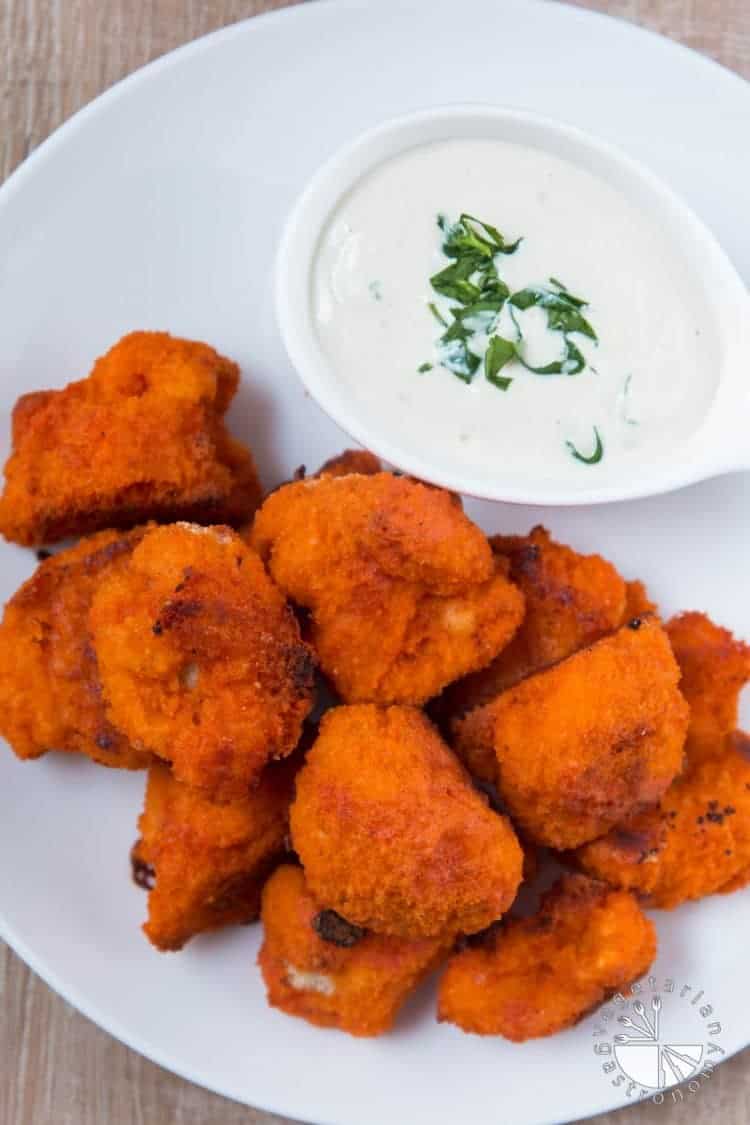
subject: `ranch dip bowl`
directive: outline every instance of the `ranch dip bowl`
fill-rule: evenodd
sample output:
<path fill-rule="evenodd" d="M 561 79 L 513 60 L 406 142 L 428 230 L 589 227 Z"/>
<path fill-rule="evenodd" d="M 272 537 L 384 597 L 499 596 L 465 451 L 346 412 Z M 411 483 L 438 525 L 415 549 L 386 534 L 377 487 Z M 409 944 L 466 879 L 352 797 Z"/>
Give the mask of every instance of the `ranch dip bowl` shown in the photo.
<path fill-rule="evenodd" d="M 543 505 L 589 504 L 652 495 L 722 473 L 750 467 L 750 298 L 739 275 L 710 232 L 674 193 L 632 158 L 571 126 L 515 109 L 472 105 L 432 109 L 397 118 L 366 133 L 331 158 L 312 179 L 289 215 L 278 253 L 275 282 L 278 321 L 291 362 L 314 399 L 352 437 L 400 470 L 450 489 L 480 498 Z"/>

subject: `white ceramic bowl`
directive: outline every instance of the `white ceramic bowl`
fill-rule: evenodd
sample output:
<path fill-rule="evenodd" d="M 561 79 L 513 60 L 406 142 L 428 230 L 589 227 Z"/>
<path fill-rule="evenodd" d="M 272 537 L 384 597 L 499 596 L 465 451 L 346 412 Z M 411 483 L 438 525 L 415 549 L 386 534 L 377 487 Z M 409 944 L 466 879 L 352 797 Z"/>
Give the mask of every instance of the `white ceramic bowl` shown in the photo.
<path fill-rule="evenodd" d="M 281 241 L 276 264 L 276 304 L 279 326 L 290 360 L 315 401 L 353 438 L 402 471 L 459 492 L 486 499 L 548 505 L 587 504 L 640 497 L 672 490 L 694 481 L 750 467 L 750 301 L 745 285 L 713 235 L 681 199 L 644 167 L 614 147 L 571 126 L 535 114 L 511 108 L 470 105 L 430 109 L 395 118 L 367 132 L 332 157 L 313 177 L 290 213 Z M 583 490 L 571 491 L 552 479 L 547 483 L 506 481 L 497 475 L 478 476 L 475 470 L 459 473 L 440 464 L 438 450 L 407 447 L 361 411 L 331 367 L 318 339 L 312 313 L 312 270 L 320 237 L 338 203 L 360 178 L 387 159 L 421 144 L 453 138 L 488 138 L 542 148 L 585 169 L 613 186 L 658 226 L 683 269 L 689 270 L 701 296 L 705 312 L 704 323 L 717 373 L 715 394 L 702 425 L 687 439 L 664 451 L 663 455 L 636 468 L 630 465 Z"/>

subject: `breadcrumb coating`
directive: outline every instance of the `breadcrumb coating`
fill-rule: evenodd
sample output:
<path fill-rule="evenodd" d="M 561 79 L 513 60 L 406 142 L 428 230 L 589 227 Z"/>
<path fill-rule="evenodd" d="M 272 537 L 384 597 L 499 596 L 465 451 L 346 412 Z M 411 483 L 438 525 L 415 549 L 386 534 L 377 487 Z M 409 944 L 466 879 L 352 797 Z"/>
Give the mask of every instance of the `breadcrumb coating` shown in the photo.
<path fill-rule="evenodd" d="M 88 626 L 88 614 L 95 591 L 106 578 L 120 572 L 147 529 L 143 528 L 124 534 L 110 531 L 99 533 L 43 561 L 6 606 L 0 631 L 0 732 L 20 758 L 36 758 L 51 750 L 81 753 L 106 766 L 134 769 L 147 767 L 151 754 L 133 747 L 107 718 L 101 691 L 97 662 Z"/>
<path fill-rule="evenodd" d="M 624 624 L 636 617 L 654 616 L 658 615 L 658 607 L 651 599 L 644 583 L 638 580 L 626 581 L 626 603 L 622 619 L 620 624 Z"/>
<path fill-rule="evenodd" d="M 750 678 L 750 645 L 734 638 L 730 631 L 715 624 L 704 613 L 686 612 L 671 619 L 665 627 L 681 671 L 681 690 L 690 707 L 690 721 L 686 746 L 688 761 L 694 763 L 722 752 L 727 739 L 732 736 L 738 725 L 738 708 L 740 692 Z"/>
<path fill-rule="evenodd" d="M 544 896 L 538 913 L 530 917 L 509 919 L 493 930 L 483 944 L 468 947 L 450 960 L 439 989 L 439 1019 L 457 1024 L 465 1031 L 483 1035 L 498 1035 L 515 1042 L 551 1035 L 573 1025 L 616 992 L 623 992 L 648 969 L 657 954 L 656 930 L 639 907 L 635 897 L 579 875 L 565 877 Z"/>
<path fill-rule="evenodd" d="M 283 857 L 296 762 L 289 759 L 269 766 L 263 773 L 258 785 L 239 801 L 217 804 L 208 799 L 203 793 L 176 780 L 166 765 L 155 761 L 149 770 L 144 809 L 139 821 L 141 835 L 132 852 L 134 873 L 149 886 L 148 919 L 143 928 L 151 943 L 160 950 L 177 950 L 198 933 L 255 920 L 259 917 L 261 889 L 273 866 Z"/>
<path fill-rule="evenodd" d="M 283 591 L 311 613 L 311 637 L 323 670 L 345 702 L 422 703 L 453 679 L 487 663 L 509 642 L 523 616 L 523 595 L 506 579 L 504 564 L 495 562 L 484 534 L 466 518 L 456 497 L 444 491 L 386 473 L 312 479 L 285 486 L 267 498 L 254 523 L 251 539 Z"/>
<path fill-rule="evenodd" d="M 706 757 L 689 766 L 668 790 L 657 808 L 631 818 L 605 836 L 576 851 L 575 860 L 585 871 L 615 886 L 639 891 L 653 907 L 671 909 L 683 903 L 719 892 L 731 892 L 746 884 L 750 875 L 750 737 L 737 731 L 718 753 Z"/>
<path fill-rule="evenodd" d="M 137 745 L 173 763 L 176 778 L 202 789 L 216 799 L 230 800 L 244 796 L 269 760 L 290 754 L 299 740 L 302 723 L 313 705 L 315 660 L 312 651 L 301 641 L 297 620 L 268 576 L 258 556 L 228 527 L 205 528 L 183 523 L 151 530 L 134 551 L 125 569 L 102 584 L 94 597 L 90 620 L 110 720 Z"/>
<path fill-rule="evenodd" d="M 0 502 L 0 531 L 6 538 L 25 545 L 53 542 L 106 528 L 127 528 L 151 519 L 162 521 L 181 518 L 204 522 L 238 523 L 248 519 L 261 500 L 260 486 L 250 452 L 226 432 L 223 416 L 238 386 L 238 367 L 206 345 L 156 332 L 135 332 L 125 337 L 97 361 L 89 377 L 57 391 L 34 392 L 19 399 L 13 412 L 12 453 L 5 467 L 5 486 Z"/>
<path fill-rule="evenodd" d="M 627 586 L 615 568 L 599 555 L 583 555 L 554 540 L 544 527 L 536 526 L 527 536 L 495 536 L 490 541 L 495 556 L 507 560 L 509 577 L 523 592 L 525 600 L 524 620 L 511 642 L 488 666 L 450 685 L 430 709 L 443 726 L 493 699 L 500 693 L 530 675 L 556 663 L 618 628 L 623 623 L 627 602 Z"/>
<path fill-rule="evenodd" d="M 326 461 L 319 469 L 315 475 L 317 477 L 336 477 L 354 474 L 363 475 L 375 475 L 383 471 L 381 462 L 375 455 L 364 449 L 349 449 Z"/>
<path fill-rule="evenodd" d="M 320 1027 L 334 1027 L 356 1036 L 377 1036 L 390 1030 L 403 1003 L 425 977 L 441 962 L 453 942 L 449 939 L 435 938 L 408 939 L 378 935 L 355 928 L 333 915 L 334 925 L 327 940 L 322 934 L 329 932 L 325 924 L 329 915 L 311 895 L 300 867 L 285 865 L 277 869 L 264 888 L 262 908 L 264 939 L 258 958 L 271 1005 Z"/>
<path fill-rule="evenodd" d="M 508 819 L 493 812 L 427 719 L 416 708 L 356 705 L 330 710 L 321 722 L 320 732 L 297 779 L 296 797 L 290 817 L 293 844 L 303 864 L 308 884 L 317 900 L 357 925 L 407 939 L 478 931 L 500 917 L 512 902 L 522 877 L 523 854 Z"/>
<path fill-rule="evenodd" d="M 457 724 L 456 749 L 482 777 L 488 771 L 512 817 L 532 840 L 559 849 L 575 847 L 602 834 L 640 808 L 657 802 L 682 767 L 689 707 L 678 690 L 679 670 L 665 632 L 655 619 L 646 617 L 633 622 L 552 668 L 524 680 Z M 494 749 L 497 765 L 491 764 L 490 748 Z"/>

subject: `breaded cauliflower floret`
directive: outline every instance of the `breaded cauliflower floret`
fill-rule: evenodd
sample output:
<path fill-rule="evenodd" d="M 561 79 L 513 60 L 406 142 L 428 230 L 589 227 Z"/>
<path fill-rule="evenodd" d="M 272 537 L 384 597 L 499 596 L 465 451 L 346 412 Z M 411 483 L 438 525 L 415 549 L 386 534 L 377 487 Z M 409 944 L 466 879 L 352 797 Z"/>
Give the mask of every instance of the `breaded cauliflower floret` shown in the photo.
<path fill-rule="evenodd" d="M 643 582 L 639 580 L 626 581 L 626 602 L 623 615 L 620 624 L 624 625 L 633 618 L 658 615 L 658 607 L 651 599 Z"/>
<path fill-rule="evenodd" d="M 457 1024 L 462 1030 L 482 1035 L 499 1035 L 515 1042 L 551 1035 L 573 1025 L 615 992 L 623 992 L 648 969 L 657 954 L 656 932 L 631 895 L 581 876 L 567 876 L 544 896 L 539 912 L 534 916 L 508 920 L 492 931 L 483 944 L 467 948 L 452 958 L 440 984 L 439 1019 Z"/>
<path fill-rule="evenodd" d="M 589 843 L 574 854 L 577 862 L 585 871 L 615 886 L 635 890 L 647 897 L 649 905 L 669 909 L 713 893 L 733 891 L 746 884 L 750 875 L 750 738 L 739 732 L 724 742 L 722 751 L 692 765 L 674 782 L 657 807 L 631 819 L 602 838 Z"/>
<path fill-rule="evenodd" d="M 689 707 L 678 690 L 679 670 L 664 630 L 654 618 L 641 618 L 553 667 L 525 680 L 457 723 L 455 745 L 462 757 L 481 776 L 488 771 L 511 815 L 532 840 L 556 848 L 575 847 L 604 833 L 640 808 L 657 803 L 682 767 Z"/>
<path fill-rule="evenodd" d="M 141 836 L 131 853 L 135 881 L 149 890 L 148 920 L 142 928 L 153 945 L 162 950 L 178 950 L 197 933 L 255 920 L 259 917 L 261 888 L 270 871 L 283 855 L 288 825 L 288 811 L 293 792 L 294 759 L 267 766 L 257 787 L 239 802 L 215 804 L 199 791 L 176 781 L 167 765 L 155 762 L 149 770 L 144 809 L 139 821 Z"/>
<path fill-rule="evenodd" d="M 521 880 L 523 855 L 509 821 L 491 810 L 428 720 L 415 708 L 357 705 L 330 710 L 321 722 L 320 732 L 297 779 L 297 791 L 290 818 L 293 843 L 305 869 L 308 885 L 318 901 L 356 924 L 381 933 L 410 938 L 478 931 L 500 917 L 509 908 Z"/>
<path fill-rule="evenodd" d="M 615 630 L 622 624 L 627 602 L 627 586 L 615 568 L 599 555 L 583 555 L 552 539 L 546 528 L 537 526 L 526 536 L 496 536 L 489 541 L 497 557 L 507 560 L 510 578 L 524 593 L 526 610 L 523 622 L 509 645 L 486 667 L 449 686 L 431 709 L 443 724 L 487 702 L 528 676 L 565 658 Z"/>
<path fill-rule="evenodd" d="M 311 636 L 323 669 L 345 702 L 423 703 L 451 680 L 487 663 L 507 644 L 523 618 L 523 596 L 506 578 L 504 564 L 495 563 L 485 535 L 463 514 L 458 499 L 447 492 L 387 473 L 311 479 L 285 486 L 267 498 L 254 523 L 251 540 L 280 586 L 295 602 L 311 611 Z"/>
<path fill-rule="evenodd" d="M 58 391 L 35 392 L 20 398 L 13 412 L 12 454 L 5 467 L 5 488 L 0 501 L 0 531 L 6 538 L 29 546 L 112 527 L 130 527 L 147 520 L 191 519 L 202 523 L 246 521 L 260 502 L 260 487 L 250 452 L 228 435 L 222 418 L 238 386 L 238 368 L 205 344 L 174 338 L 165 333 L 137 332 L 125 337 L 96 363 L 89 377 Z"/>
<path fill-rule="evenodd" d="M 277 869 L 263 890 L 262 913 L 264 940 L 258 958 L 271 1005 L 320 1027 L 335 1027 L 356 1036 L 376 1036 L 390 1030 L 404 1001 L 447 953 L 452 940 L 437 938 L 408 939 L 378 935 L 351 925 L 333 911 L 323 909 L 310 894 L 301 868 L 285 865 Z"/>
<path fill-rule="evenodd" d="M 317 477 L 337 477 L 355 474 L 360 475 L 375 475 L 383 471 L 381 462 L 375 455 L 364 449 L 349 449 L 328 460 L 321 466 L 315 475 Z"/>
<path fill-rule="evenodd" d="M 20 758 L 37 758 L 50 749 L 81 753 L 104 765 L 125 768 L 145 768 L 151 755 L 130 745 L 127 739 L 107 719 L 101 692 L 97 664 L 88 627 L 88 613 L 94 593 L 104 579 L 121 571 L 146 529 L 138 529 L 129 533 L 102 532 L 42 562 L 32 577 L 18 590 L 6 607 L 0 632 L 0 732 Z"/>
<path fill-rule="evenodd" d="M 175 776 L 222 801 L 242 797 L 257 780 L 267 761 L 290 754 L 299 740 L 302 723 L 312 706 L 315 661 L 311 650 L 301 641 L 297 622 L 282 595 L 268 577 L 258 556 L 231 529 L 180 523 L 150 531 L 133 553 L 126 568 L 103 584 L 95 595 L 90 620 L 109 717 L 135 744 L 173 763 Z"/>
<path fill-rule="evenodd" d="M 738 726 L 738 704 L 740 692 L 750 678 L 750 645 L 738 640 L 727 630 L 715 624 L 703 613 L 685 612 L 671 619 L 665 627 L 681 671 L 681 690 L 690 705 L 690 722 L 686 746 L 687 760 L 692 764 L 722 752 L 727 741 Z"/>

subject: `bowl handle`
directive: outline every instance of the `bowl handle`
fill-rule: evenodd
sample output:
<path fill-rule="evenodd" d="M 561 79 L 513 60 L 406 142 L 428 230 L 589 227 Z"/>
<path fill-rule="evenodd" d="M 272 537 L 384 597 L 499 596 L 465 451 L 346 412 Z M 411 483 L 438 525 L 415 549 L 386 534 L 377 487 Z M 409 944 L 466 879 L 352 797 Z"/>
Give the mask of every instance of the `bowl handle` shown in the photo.
<path fill-rule="evenodd" d="M 738 313 L 738 331 L 727 367 L 722 379 L 724 386 L 720 387 L 706 429 L 701 436 L 705 459 L 706 476 L 720 475 L 729 472 L 750 470 L 750 290 L 741 301 Z"/>

